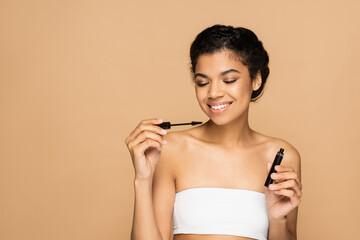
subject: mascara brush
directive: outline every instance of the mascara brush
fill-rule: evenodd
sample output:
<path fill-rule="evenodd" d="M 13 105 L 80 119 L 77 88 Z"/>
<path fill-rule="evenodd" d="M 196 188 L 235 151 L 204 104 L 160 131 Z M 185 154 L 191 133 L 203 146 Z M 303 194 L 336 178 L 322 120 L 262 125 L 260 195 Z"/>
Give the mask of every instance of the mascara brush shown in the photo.
<path fill-rule="evenodd" d="M 190 122 L 192 123 L 182 123 L 172 124 L 169 122 L 164 122 L 160 124 L 155 124 L 158 126 L 164 129 L 170 129 L 172 125 L 173 126 L 188 125 L 195 125 L 202 124 L 202 122 L 194 121 Z"/>

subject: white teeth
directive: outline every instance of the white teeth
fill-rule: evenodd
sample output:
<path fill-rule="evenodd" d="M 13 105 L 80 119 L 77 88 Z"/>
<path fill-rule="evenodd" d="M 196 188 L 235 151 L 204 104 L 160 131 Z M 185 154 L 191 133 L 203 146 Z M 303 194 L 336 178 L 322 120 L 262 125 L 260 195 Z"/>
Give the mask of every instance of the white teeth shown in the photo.
<path fill-rule="evenodd" d="M 229 105 L 231 104 L 230 103 L 226 104 L 213 106 L 211 106 L 212 109 L 216 109 L 216 110 L 224 108 L 228 106 Z"/>

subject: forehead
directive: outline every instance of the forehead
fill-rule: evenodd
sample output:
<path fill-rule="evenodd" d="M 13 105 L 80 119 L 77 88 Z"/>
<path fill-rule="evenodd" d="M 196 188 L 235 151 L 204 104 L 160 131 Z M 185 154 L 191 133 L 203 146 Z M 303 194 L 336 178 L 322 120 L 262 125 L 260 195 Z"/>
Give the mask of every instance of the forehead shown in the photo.
<path fill-rule="evenodd" d="M 195 69 L 195 73 L 203 73 L 209 75 L 213 74 L 216 75 L 220 72 L 227 71 L 225 70 L 231 69 L 235 69 L 241 72 L 247 71 L 247 67 L 246 66 L 242 64 L 241 60 L 236 56 L 234 52 L 227 50 L 221 50 L 223 51 L 219 51 L 212 54 L 204 54 L 199 56 L 197 62 Z"/>

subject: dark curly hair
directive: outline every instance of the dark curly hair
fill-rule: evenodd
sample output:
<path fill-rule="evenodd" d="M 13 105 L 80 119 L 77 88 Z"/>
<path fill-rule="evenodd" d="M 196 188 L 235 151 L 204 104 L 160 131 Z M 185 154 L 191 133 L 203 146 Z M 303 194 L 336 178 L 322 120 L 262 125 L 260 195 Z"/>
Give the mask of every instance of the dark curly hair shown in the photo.
<path fill-rule="evenodd" d="M 244 65 L 248 67 L 249 73 L 252 80 L 256 77 L 256 74 L 260 71 L 262 79 L 262 83 L 259 89 L 252 92 L 251 98 L 251 102 L 255 101 L 263 95 L 263 90 L 270 71 L 268 66 L 269 60 L 268 54 L 264 48 L 262 43 L 251 30 L 241 27 L 236 27 L 217 24 L 207 28 L 197 35 L 190 48 L 191 69 L 192 79 L 194 81 L 195 68 L 199 56 L 205 54 L 212 54 L 218 51 L 225 50 L 231 50 Z"/>

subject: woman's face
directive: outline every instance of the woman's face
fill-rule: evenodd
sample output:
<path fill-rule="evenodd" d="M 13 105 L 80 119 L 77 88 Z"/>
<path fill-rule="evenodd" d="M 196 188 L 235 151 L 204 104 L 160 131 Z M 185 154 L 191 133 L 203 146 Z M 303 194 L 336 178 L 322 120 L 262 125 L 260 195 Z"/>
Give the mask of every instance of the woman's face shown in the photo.
<path fill-rule="evenodd" d="M 228 123 L 242 116 L 248 109 L 251 98 L 252 91 L 259 89 L 261 82 L 261 76 L 259 73 L 252 83 L 249 73 L 248 68 L 235 58 L 231 51 L 227 50 L 223 50 L 210 55 L 203 55 L 199 56 L 197 62 L 195 70 L 195 86 L 196 96 L 200 106 L 207 116 L 216 124 L 221 125 Z"/>

